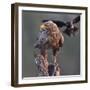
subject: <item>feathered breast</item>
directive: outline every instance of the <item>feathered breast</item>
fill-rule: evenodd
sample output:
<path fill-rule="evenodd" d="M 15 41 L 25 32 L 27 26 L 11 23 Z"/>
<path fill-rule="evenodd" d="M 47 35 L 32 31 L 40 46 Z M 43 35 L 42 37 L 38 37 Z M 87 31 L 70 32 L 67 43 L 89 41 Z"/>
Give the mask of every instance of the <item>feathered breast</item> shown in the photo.
<path fill-rule="evenodd" d="M 62 43 L 63 45 L 64 39 L 64 38 L 61 32 L 56 24 L 52 21 L 48 21 L 48 22 L 43 23 L 41 27 L 42 31 L 44 29 L 45 31 L 45 29 L 49 31 L 48 40 L 49 38 L 49 43 L 52 47 L 57 48 L 61 46 Z"/>

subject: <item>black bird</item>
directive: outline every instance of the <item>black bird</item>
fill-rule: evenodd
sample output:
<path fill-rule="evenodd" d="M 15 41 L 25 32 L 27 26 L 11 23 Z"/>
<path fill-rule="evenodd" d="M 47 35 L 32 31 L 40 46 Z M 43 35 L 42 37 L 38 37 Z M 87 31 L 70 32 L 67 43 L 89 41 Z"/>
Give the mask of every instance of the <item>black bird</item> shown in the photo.
<path fill-rule="evenodd" d="M 74 24 L 78 23 L 80 20 L 80 16 L 78 16 L 72 20 L 68 22 L 65 22 L 57 20 L 51 20 L 52 21 L 56 24 L 59 28 L 66 27 L 66 28 L 63 32 L 69 36 L 71 36 L 71 34 L 75 35 L 75 34 L 78 30 L 78 26 L 77 28 Z M 41 22 L 46 22 L 50 20 L 42 20 L 44 21 Z"/>

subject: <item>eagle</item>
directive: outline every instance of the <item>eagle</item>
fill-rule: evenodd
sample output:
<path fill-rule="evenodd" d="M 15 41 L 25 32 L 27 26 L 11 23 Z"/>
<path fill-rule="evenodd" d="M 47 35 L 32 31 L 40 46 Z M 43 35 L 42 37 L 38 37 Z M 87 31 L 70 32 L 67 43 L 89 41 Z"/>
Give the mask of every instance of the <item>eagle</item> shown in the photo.
<path fill-rule="evenodd" d="M 52 49 L 53 55 L 53 59 L 54 63 L 56 63 L 56 59 L 57 53 L 63 45 L 64 43 L 64 38 L 63 33 L 64 33 L 69 36 L 74 35 L 75 35 L 75 34 L 78 30 L 78 26 L 77 28 L 74 24 L 78 23 L 80 20 L 80 16 L 78 16 L 72 20 L 68 22 L 65 22 L 57 20 L 42 20 L 42 23 L 40 27 L 40 30 L 37 37 L 36 44 L 35 42 L 34 47 L 39 49 L 40 51 L 40 53 L 45 59 L 47 54 L 48 49 Z M 62 29 L 60 28 L 65 27 L 67 28 L 63 31 L 62 30 Z"/>
<path fill-rule="evenodd" d="M 45 57 L 46 54 L 48 49 L 52 49 L 53 55 L 53 59 L 55 63 L 56 61 L 57 51 L 59 51 L 59 47 L 62 47 L 64 42 L 64 37 L 62 33 L 59 29 L 57 25 L 52 21 L 46 21 L 48 22 L 44 22 L 40 27 L 39 38 L 38 36 L 37 41 L 35 45 L 35 48 L 39 48 L 40 50 L 41 55 L 43 55 Z"/>

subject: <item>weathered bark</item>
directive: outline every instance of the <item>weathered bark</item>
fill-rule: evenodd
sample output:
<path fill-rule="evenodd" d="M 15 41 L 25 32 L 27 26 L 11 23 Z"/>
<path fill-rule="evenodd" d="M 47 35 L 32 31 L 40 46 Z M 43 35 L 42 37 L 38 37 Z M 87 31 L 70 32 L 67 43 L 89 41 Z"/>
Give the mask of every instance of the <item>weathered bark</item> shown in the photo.
<path fill-rule="evenodd" d="M 60 75 L 60 68 L 59 65 L 56 62 L 52 64 L 49 64 L 48 59 L 47 57 L 45 57 L 42 55 L 40 54 L 35 57 L 35 62 L 37 66 L 37 69 L 38 69 L 38 76 L 59 76 Z M 46 54 L 45 56 L 47 56 Z M 46 53 L 47 54 L 47 53 Z"/>

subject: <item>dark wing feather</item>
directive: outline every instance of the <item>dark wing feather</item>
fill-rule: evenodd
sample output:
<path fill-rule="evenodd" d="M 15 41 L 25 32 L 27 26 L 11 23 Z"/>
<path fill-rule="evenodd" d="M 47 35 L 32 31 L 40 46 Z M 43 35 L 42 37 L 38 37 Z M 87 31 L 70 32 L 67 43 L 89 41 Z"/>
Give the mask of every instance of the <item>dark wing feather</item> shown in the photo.
<path fill-rule="evenodd" d="M 73 24 L 78 23 L 80 20 L 80 16 L 78 16 L 74 19 L 73 20 Z"/>
<path fill-rule="evenodd" d="M 45 22 L 51 21 L 49 20 L 42 20 L 43 24 Z"/>
<path fill-rule="evenodd" d="M 52 21 L 59 27 L 67 26 L 65 25 L 67 24 L 62 21 L 52 20 L 43 20 L 42 22 Z"/>

